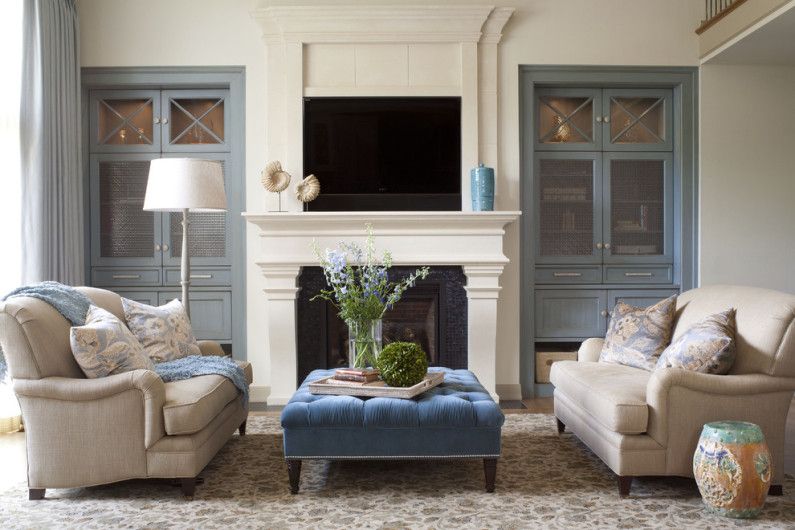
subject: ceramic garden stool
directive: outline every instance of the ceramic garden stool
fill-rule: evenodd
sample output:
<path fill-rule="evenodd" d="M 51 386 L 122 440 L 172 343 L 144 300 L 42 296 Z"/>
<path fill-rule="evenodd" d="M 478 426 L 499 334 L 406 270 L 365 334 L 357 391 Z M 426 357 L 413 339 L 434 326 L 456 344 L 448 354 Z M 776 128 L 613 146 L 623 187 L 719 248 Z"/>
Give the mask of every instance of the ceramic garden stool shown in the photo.
<path fill-rule="evenodd" d="M 770 454 L 760 427 L 753 423 L 734 421 L 724 421 L 705 424 L 693 459 L 693 471 L 704 503 L 708 509 L 725 516 L 736 518 L 752 518 L 758 516 L 764 505 L 770 484 L 772 474 Z"/>
<path fill-rule="evenodd" d="M 501 450 L 501 428 L 505 418 L 498 405 L 470 371 L 432 368 L 428 371 L 443 371 L 446 375 L 443 383 L 411 399 L 383 398 L 362 398 L 349 396 L 315 395 L 309 392 L 309 382 L 334 375 L 332 370 L 316 370 L 309 374 L 281 413 L 281 424 L 284 430 L 284 451 L 292 493 L 298 493 L 302 459 L 340 460 L 412 460 L 474 458 L 483 459 L 486 491 L 494 491 L 497 463 Z"/>

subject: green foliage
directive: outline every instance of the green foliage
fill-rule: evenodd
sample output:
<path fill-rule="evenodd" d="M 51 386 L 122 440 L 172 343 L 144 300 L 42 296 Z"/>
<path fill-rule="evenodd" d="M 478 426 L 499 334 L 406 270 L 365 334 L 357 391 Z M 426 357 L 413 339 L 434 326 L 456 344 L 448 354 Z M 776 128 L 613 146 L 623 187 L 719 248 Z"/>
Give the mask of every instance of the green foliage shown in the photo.
<path fill-rule="evenodd" d="M 421 382 L 427 373 L 428 365 L 426 354 L 418 344 L 405 342 L 393 342 L 384 347 L 377 359 L 377 366 L 380 371 L 381 378 L 390 386 L 399 387 L 409 387 Z"/>

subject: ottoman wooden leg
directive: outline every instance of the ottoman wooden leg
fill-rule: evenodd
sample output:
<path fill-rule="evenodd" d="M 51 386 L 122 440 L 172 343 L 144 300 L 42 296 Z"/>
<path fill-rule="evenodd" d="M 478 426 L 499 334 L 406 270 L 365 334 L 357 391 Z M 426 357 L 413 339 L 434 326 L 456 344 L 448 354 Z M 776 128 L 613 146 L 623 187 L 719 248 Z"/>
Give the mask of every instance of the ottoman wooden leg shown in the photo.
<path fill-rule="evenodd" d="M 290 492 L 293 494 L 297 494 L 299 490 L 300 477 L 302 461 L 298 459 L 287 459 L 286 462 L 288 471 L 290 486 Z"/>
<path fill-rule="evenodd" d="M 495 488 L 495 484 L 497 468 L 497 463 L 498 459 L 494 458 L 484 458 L 483 461 L 484 466 L 485 482 L 485 488 L 486 492 L 490 493 L 494 492 Z"/>

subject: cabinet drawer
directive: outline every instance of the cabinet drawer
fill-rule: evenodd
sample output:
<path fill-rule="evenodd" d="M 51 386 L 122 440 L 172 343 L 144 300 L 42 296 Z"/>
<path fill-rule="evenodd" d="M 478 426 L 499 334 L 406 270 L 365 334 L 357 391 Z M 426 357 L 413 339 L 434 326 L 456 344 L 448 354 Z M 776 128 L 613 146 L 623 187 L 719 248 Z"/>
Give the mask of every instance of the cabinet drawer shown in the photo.
<path fill-rule="evenodd" d="M 213 340 L 221 342 L 229 342 L 232 338 L 232 315 L 231 292 L 225 291 L 195 291 L 191 288 L 190 295 L 190 302 L 191 324 L 195 337 L 199 340 Z M 180 297 L 181 293 L 177 291 L 164 291 L 159 293 L 159 301 L 161 305 Z"/>
<path fill-rule="evenodd" d="M 218 269 L 191 269 L 190 280 L 192 286 L 231 286 L 232 281 L 231 274 L 231 270 L 227 268 L 220 268 Z M 181 278 L 181 269 L 165 269 L 165 284 L 169 286 L 179 286 Z"/>
<path fill-rule="evenodd" d="M 92 285 L 97 286 L 109 287 L 120 286 L 161 286 L 160 269 L 156 268 L 149 269 L 137 268 L 93 268 L 91 273 L 92 277 Z"/>
<path fill-rule="evenodd" d="M 602 270 L 600 266 L 581 266 L 559 267 L 551 267 L 537 266 L 535 270 L 535 282 L 541 284 L 563 284 L 586 283 L 600 283 L 602 276 Z"/>
<path fill-rule="evenodd" d="M 119 296 L 144 304 L 152 306 L 159 306 L 158 294 L 157 292 L 149 291 L 115 291 Z"/>
<path fill-rule="evenodd" d="M 607 292 L 603 290 L 554 290 L 536 289 L 535 294 L 535 324 L 536 338 L 558 338 L 575 339 L 599 336 L 604 336 L 606 328 L 606 304 Z"/>
<path fill-rule="evenodd" d="M 651 267 L 633 266 L 605 266 L 605 283 L 612 283 L 653 284 L 663 284 L 672 283 L 672 266 L 655 266 Z"/>

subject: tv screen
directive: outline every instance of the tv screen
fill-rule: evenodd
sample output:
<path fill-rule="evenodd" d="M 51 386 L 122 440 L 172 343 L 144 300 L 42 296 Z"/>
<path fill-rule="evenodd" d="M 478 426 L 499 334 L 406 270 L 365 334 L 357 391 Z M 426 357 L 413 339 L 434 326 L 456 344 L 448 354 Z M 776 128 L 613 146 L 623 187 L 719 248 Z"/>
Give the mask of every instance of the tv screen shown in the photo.
<path fill-rule="evenodd" d="M 461 177 L 460 98 L 449 97 L 353 98 L 313 98 L 304 99 L 304 170 L 306 174 L 315 174 L 321 182 L 321 196 L 306 206 L 309 210 L 460 210 Z"/>

